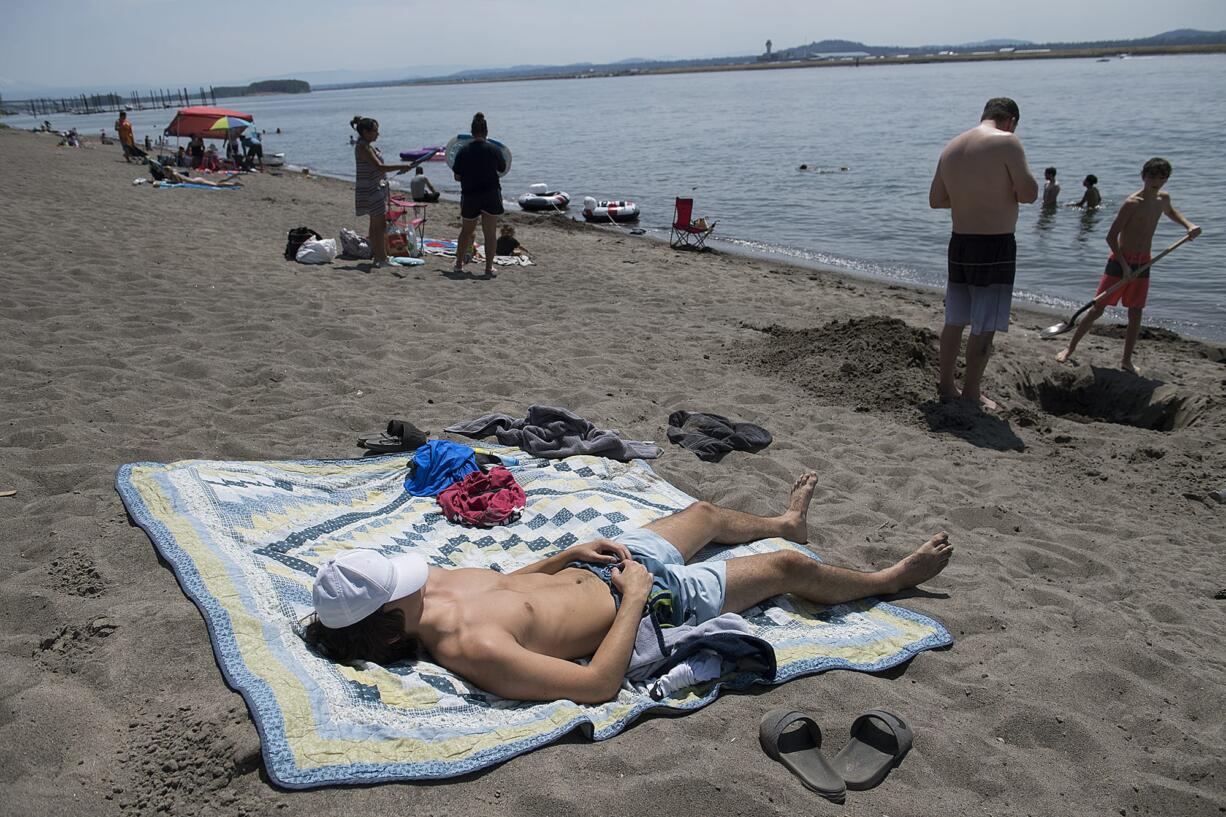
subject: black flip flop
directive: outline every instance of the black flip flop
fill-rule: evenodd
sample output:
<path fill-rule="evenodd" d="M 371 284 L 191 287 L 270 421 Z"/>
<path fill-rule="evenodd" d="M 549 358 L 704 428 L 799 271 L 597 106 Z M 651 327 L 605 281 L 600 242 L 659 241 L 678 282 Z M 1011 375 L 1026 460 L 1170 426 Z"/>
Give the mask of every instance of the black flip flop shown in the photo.
<path fill-rule="evenodd" d="M 427 441 L 428 437 L 426 433 L 418 429 L 411 423 L 395 420 L 390 420 L 385 431 L 364 433 L 358 437 L 357 445 L 374 453 L 396 453 L 416 450 Z"/>
<path fill-rule="evenodd" d="M 777 709 L 769 712 L 761 719 L 759 732 L 760 742 L 764 751 L 798 777 L 807 788 L 836 803 L 844 803 L 846 787 L 841 777 L 834 771 L 821 752 L 822 737 L 820 728 L 809 716 L 793 710 Z M 787 731 L 799 722 L 803 728 Z"/>
<path fill-rule="evenodd" d="M 397 453 L 406 451 L 402 440 L 390 436 L 383 432 L 368 432 L 358 436 L 357 445 L 373 453 Z"/>
<path fill-rule="evenodd" d="M 881 783 L 892 769 L 900 763 L 912 746 L 913 738 L 911 730 L 899 716 L 886 710 L 874 709 L 863 713 L 852 723 L 850 740 L 834 758 L 831 764 L 833 770 L 843 778 L 849 790 L 871 789 Z"/>

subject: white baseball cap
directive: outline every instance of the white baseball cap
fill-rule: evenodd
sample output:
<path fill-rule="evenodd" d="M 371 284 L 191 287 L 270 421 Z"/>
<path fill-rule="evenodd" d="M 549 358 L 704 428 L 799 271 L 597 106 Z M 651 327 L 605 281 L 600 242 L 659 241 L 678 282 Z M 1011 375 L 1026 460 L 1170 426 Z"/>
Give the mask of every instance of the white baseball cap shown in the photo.
<path fill-rule="evenodd" d="M 423 587 L 427 579 L 428 565 L 424 557 L 416 552 L 389 557 L 373 549 L 355 549 L 343 552 L 330 558 L 318 572 L 313 586 L 312 597 L 317 619 L 328 628 L 340 628 L 354 624 L 379 610 L 384 604 L 410 595 Z"/>

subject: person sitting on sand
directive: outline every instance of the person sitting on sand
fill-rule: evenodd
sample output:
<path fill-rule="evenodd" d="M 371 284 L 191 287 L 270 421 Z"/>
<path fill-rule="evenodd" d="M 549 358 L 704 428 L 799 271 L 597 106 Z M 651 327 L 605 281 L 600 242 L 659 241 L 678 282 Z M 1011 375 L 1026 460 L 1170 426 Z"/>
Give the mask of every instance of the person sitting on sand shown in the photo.
<path fill-rule="evenodd" d="M 202 137 L 198 134 L 192 136 L 188 143 L 187 150 L 191 157 L 191 167 L 198 169 L 203 166 L 206 149 L 205 144 Z"/>
<path fill-rule="evenodd" d="M 413 202 L 428 203 L 438 202 L 440 193 L 425 175 L 422 167 L 418 166 L 413 177 L 410 181 L 410 192 Z"/>
<path fill-rule="evenodd" d="M 221 164 L 216 147 L 210 143 L 205 151 L 203 159 L 200 165 L 197 169 L 203 171 L 216 172 L 221 170 Z"/>
<path fill-rule="evenodd" d="M 149 165 L 150 174 L 158 181 L 163 181 L 174 184 L 189 184 L 213 187 L 241 187 L 241 183 L 234 181 L 237 173 L 229 175 L 216 181 L 201 177 L 188 177 L 181 174 L 171 165 L 163 165 L 152 160 Z"/>
<path fill-rule="evenodd" d="M 1122 281 L 1128 281 L 1104 300 L 1095 304 L 1077 327 L 1067 347 L 1056 355 L 1057 361 L 1064 362 L 1071 358 L 1079 342 L 1107 307 L 1122 302 L 1128 310 L 1128 321 L 1121 364 L 1121 368 L 1134 374 L 1141 374 L 1132 361 L 1132 355 L 1140 332 L 1143 309 L 1146 304 L 1150 274 L 1148 269 L 1138 274 L 1133 268 L 1149 264 L 1153 236 L 1161 216 L 1165 215 L 1186 229 L 1189 239 L 1196 239 L 1202 229 L 1189 221 L 1173 206 L 1169 193 L 1162 190 L 1171 173 L 1171 163 L 1156 156 L 1145 163 L 1141 175 L 1143 187 L 1126 199 L 1108 231 L 1106 239 L 1111 251 L 1095 297 Z"/>
<path fill-rule="evenodd" d="M 496 256 L 524 256 L 528 254 L 523 246 L 515 237 L 515 227 L 509 224 L 505 224 L 501 227 L 499 237 L 496 243 Z"/>
<path fill-rule="evenodd" d="M 946 567 L 954 549 L 945 533 L 936 534 L 907 557 L 882 571 L 860 572 L 819 562 L 796 550 L 783 550 L 716 561 L 686 564 L 708 544 L 732 545 L 777 536 L 801 543 L 807 540 L 807 513 L 818 479 L 808 472 L 795 481 L 786 510 L 778 516 L 761 517 L 702 502 L 617 537 L 581 543 L 506 575 L 484 567 L 449 569 L 429 566 L 419 553 L 390 558 L 370 549 L 349 550 L 320 568 L 313 587 L 314 619 L 306 628 L 305 639 L 333 660 L 344 662 L 362 659 L 387 665 L 414 656 L 419 643 L 434 661 L 487 691 L 506 699 L 600 703 L 616 697 L 632 654 L 636 632 L 654 582 L 672 592 L 673 624 L 704 622 L 726 612 L 741 611 L 779 594 L 791 593 L 815 604 L 829 605 L 898 592 L 931 579 Z"/>
<path fill-rule="evenodd" d="M 1096 186 L 1098 181 L 1097 177 L 1092 174 L 1088 174 L 1083 181 L 1085 191 L 1082 198 L 1072 206 L 1080 208 L 1091 209 L 1097 208 L 1101 202 L 1101 195 Z"/>
<path fill-rule="evenodd" d="M 1042 194 L 1042 206 L 1045 208 L 1053 208 L 1057 206 L 1058 202 L 1058 197 L 1061 189 L 1059 184 L 1056 180 L 1057 172 L 1057 167 L 1051 166 L 1045 169 L 1044 173 L 1045 179 L 1045 183 Z"/>

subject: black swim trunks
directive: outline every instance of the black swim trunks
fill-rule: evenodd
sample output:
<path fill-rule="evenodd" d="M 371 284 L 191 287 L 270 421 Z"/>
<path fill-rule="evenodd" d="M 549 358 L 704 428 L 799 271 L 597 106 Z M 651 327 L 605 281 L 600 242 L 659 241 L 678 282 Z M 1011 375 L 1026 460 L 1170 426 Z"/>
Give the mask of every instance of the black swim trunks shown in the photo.
<path fill-rule="evenodd" d="M 500 187 L 480 193 L 473 194 L 463 193 L 461 197 L 461 215 L 464 220 L 473 220 L 479 218 L 482 213 L 493 215 L 502 215 L 504 211 Z"/>
<path fill-rule="evenodd" d="M 982 287 L 1002 284 L 1013 285 L 1016 271 L 1016 242 L 1013 234 L 967 234 L 954 232 L 951 236 L 948 249 L 948 279 L 950 283 Z"/>

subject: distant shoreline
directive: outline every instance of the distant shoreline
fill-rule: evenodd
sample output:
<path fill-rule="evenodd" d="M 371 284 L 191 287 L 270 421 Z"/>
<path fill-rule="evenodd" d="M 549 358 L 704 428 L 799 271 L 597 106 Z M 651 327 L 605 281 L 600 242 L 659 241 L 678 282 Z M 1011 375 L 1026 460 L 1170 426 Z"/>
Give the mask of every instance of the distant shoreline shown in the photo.
<path fill-rule="evenodd" d="M 873 66 L 1020 60 L 1108 58 L 1126 55 L 1130 57 L 1226 53 L 1226 43 L 1139 47 L 1127 49 L 1118 48 L 1090 48 L 1066 50 L 1030 50 L 1020 49 L 1008 52 L 994 51 L 986 53 L 906 55 L 815 60 L 811 59 L 707 65 L 584 71 L 562 74 L 522 74 L 475 78 L 432 78 L 382 82 L 330 85 L 313 89 L 317 91 L 349 90 L 357 88 L 452 85 L 659 75 L 718 72 Z"/>

